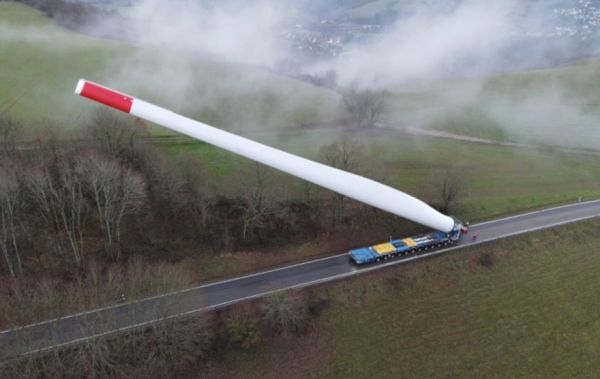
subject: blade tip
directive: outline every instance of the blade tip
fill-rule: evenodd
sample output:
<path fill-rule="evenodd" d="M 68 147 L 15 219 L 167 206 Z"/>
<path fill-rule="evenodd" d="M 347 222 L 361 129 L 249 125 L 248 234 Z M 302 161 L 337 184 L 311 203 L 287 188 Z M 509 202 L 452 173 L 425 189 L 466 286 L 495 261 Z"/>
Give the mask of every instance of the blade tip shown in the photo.
<path fill-rule="evenodd" d="M 81 93 L 86 82 L 84 79 L 79 79 L 79 80 L 75 89 L 74 93 L 77 95 L 81 95 Z"/>

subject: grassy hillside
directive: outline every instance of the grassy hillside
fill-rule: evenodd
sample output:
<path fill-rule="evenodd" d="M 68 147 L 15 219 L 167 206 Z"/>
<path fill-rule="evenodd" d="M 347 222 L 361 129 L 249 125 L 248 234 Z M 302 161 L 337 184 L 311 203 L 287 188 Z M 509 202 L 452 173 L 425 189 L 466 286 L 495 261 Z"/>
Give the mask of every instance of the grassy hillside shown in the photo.
<path fill-rule="evenodd" d="M 400 86 L 390 89 L 392 93 L 387 123 L 393 126 L 418 126 L 478 137 L 540 145 L 551 145 L 597 149 L 600 141 L 600 113 L 597 108 L 600 103 L 600 80 L 597 74 L 600 68 L 600 62 L 597 58 L 556 67 L 509 73 L 440 80 L 418 86 Z M 405 14 L 412 14 L 418 9 L 418 1 L 375 0 L 349 10 L 347 16 L 351 19 L 373 19 L 379 14 L 388 14 L 395 11 Z M 520 63 L 541 64 L 557 58 L 547 57 L 546 61 L 525 51 L 518 50 Z M 432 77 L 450 68 L 440 61 L 439 71 L 430 73 Z M 548 43 L 531 39 L 532 49 L 538 48 L 535 43 Z M 428 82 L 429 77 L 421 77 L 412 79 Z M 524 49 L 515 45 L 515 49 Z"/>
<path fill-rule="evenodd" d="M 567 154 L 548 151 L 412 137 L 391 131 L 357 133 L 353 137 L 363 145 L 362 152 L 357 155 L 359 173 L 394 186 L 431 203 L 439 201 L 438 189 L 448 170 L 461 177 L 462 185 L 458 204 L 451 213 L 464 220 L 476 221 L 577 200 L 600 198 L 600 163 L 596 155 Z M 214 278 L 299 260 L 321 253 L 338 251 L 337 240 L 332 235 L 300 245 L 281 246 L 271 253 L 261 251 L 236 253 L 226 261 L 219 254 L 203 259 L 198 272 L 202 279 Z M 255 164 L 243 158 L 205 144 L 170 145 L 167 149 L 175 155 L 192 154 L 204 162 L 210 175 L 207 181 L 220 193 L 234 193 L 240 189 L 240 180 L 250 186 L 254 185 Z M 262 133 L 250 134 L 250 137 L 282 149 L 314 159 L 319 159 L 319 147 L 338 140 L 338 132 L 334 130 L 302 131 L 278 136 Z M 267 196 L 276 199 L 296 198 L 304 200 L 306 183 L 285 174 L 268 169 L 264 178 Z M 391 224 L 380 228 L 372 238 L 387 239 L 390 235 L 401 237 L 408 232 Z M 310 198 L 329 198 L 332 194 L 324 190 L 314 189 Z M 347 244 L 359 237 L 355 234 L 344 237 Z"/>
<path fill-rule="evenodd" d="M 478 137 L 536 144 L 597 149 L 600 141 L 600 113 L 597 106 L 600 102 L 600 80 L 597 73 L 600 68 L 600 60 L 590 60 L 560 67 L 512 73 L 480 78 L 465 78 L 437 82 L 419 90 L 393 92 L 387 123 L 394 125 L 418 125 Z"/>
<path fill-rule="evenodd" d="M 23 5 L 10 2 L 1 2 L 0 7 L 0 56 L 2 67 L 0 71 L 0 111 L 27 123 L 28 128 L 32 123 L 38 123 L 45 119 L 67 124 L 72 124 L 85 112 L 81 103 L 72 95 L 75 82 L 81 77 L 98 77 L 98 72 L 102 72 L 104 57 L 117 56 L 125 52 L 125 45 L 118 43 L 92 39 L 68 32 L 58 27 L 48 20 L 42 14 Z"/>
<path fill-rule="evenodd" d="M 0 110 L 24 121 L 32 128 L 47 120 L 72 129 L 82 124 L 93 106 L 72 95 L 74 83 L 81 77 L 107 84 L 215 125 L 242 133 L 254 130 L 286 130 L 294 126 L 337 117 L 339 96 L 333 92 L 274 74 L 260 68 L 224 62 L 184 52 L 135 47 L 123 42 L 102 40 L 80 35 L 58 27 L 37 11 L 16 3 L 2 2 L 0 6 L 0 62 L 3 68 L 0 74 Z M 600 103 L 600 81 L 597 77 L 600 61 L 589 61 L 557 68 L 498 75 L 485 78 L 465 78 L 436 82 L 424 88 L 393 89 L 385 122 L 394 127 L 420 126 L 491 139 L 573 147 L 597 148 L 600 137 L 600 115 L 596 105 Z M 375 9 L 398 6 L 397 2 L 375 1 L 361 6 Z M 154 128 L 154 133 L 169 133 L 161 128 Z M 402 3 L 405 8 L 413 3 Z"/>
<path fill-rule="evenodd" d="M 414 137 L 391 131 L 370 132 L 356 132 L 353 137 L 363 146 L 362 151 L 357 154 L 358 172 L 377 180 L 382 180 L 391 185 L 430 201 L 436 201 L 440 195 L 434 192 L 447 171 L 454 168 L 462 178 L 463 188 L 456 214 L 465 219 L 481 219 L 529 208 L 575 200 L 579 197 L 588 198 L 600 198 L 600 165 L 598 156 L 560 153 L 549 151 L 516 148 Z M 226 191 L 228 176 L 243 171 L 252 172 L 252 163 L 247 160 L 205 144 L 173 145 L 168 148 L 174 153 L 192 153 L 204 161 L 210 161 L 214 184 Z M 321 130 L 300 132 L 278 136 L 260 133 L 250 134 L 250 137 L 281 149 L 313 159 L 319 159 L 319 146 L 337 141 L 339 132 Z M 270 180 L 282 191 L 292 196 L 301 197 L 304 183 L 289 176 L 275 171 L 269 171 Z"/>
<path fill-rule="evenodd" d="M 58 27 L 41 13 L 17 3 L 0 2 L 0 13 L 0 112 L 10 114 L 32 128 L 47 120 L 72 129 L 81 126 L 93 106 L 72 94 L 77 80 L 82 77 L 108 85 L 143 98 L 159 102 L 164 106 L 230 129 L 260 128 L 271 130 L 333 118 L 338 104 L 338 96 L 329 91 L 271 73 L 260 68 L 223 62 L 178 51 L 135 47 L 128 43 L 98 39 L 77 34 Z M 154 130 L 164 134 L 162 129 Z"/>
<path fill-rule="evenodd" d="M 346 12 L 346 17 L 352 20 L 355 19 L 368 19 L 374 17 L 379 13 L 383 12 L 391 8 L 396 2 L 395 0 L 377 0 L 375 1 L 371 1 L 357 7 L 350 9 Z"/>
<path fill-rule="evenodd" d="M 370 20 L 381 14 L 388 12 L 397 12 L 405 14 L 410 14 L 416 11 L 423 3 L 419 1 L 408 0 L 373 0 L 357 7 L 352 8 L 345 12 L 345 16 L 351 20 Z"/>
<path fill-rule="evenodd" d="M 47 119 L 65 128 L 79 129 L 94 106 L 72 94 L 73 87 L 79 77 L 102 82 L 210 123 L 223 127 L 284 150 L 319 160 L 319 150 L 324 145 L 339 140 L 339 131 L 293 128 L 298 124 L 334 117 L 339 97 L 329 91 L 275 75 L 258 68 L 219 62 L 205 58 L 180 59 L 166 51 L 158 57 L 155 51 L 136 49 L 125 43 L 101 40 L 79 35 L 57 27 L 37 12 L 18 4 L 2 2 L 0 6 L 0 58 L 3 63 L 0 78 L 0 107 L 33 129 Z M 447 170 L 453 169 L 464 178 L 459 206 L 453 211 L 460 218 L 472 221 L 570 201 L 600 197 L 600 165 L 597 156 L 569 154 L 412 137 L 397 132 L 380 130 L 355 132 L 353 137 L 364 146 L 358 158 L 358 172 L 396 187 L 428 201 L 438 201 L 439 195 L 435 192 Z M 240 182 L 252 183 L 254 166 L 252 162 L 206 144 L 195 143 L 165 146 L 174 155 L 189 153 L 198 157 L 208 170 L 206 180 L 218 193 L 240 194 Z M 547 75 L 556 76 L 585 96 L 597 96 L 584 85 L 592 73 L 590 64 L 523 74 L 532 84 L 513 75 L 491 78 L 483 91 L 490 99 L 499 93 L 509 93 L 515 88 L 525 91 L 518 96 L 527 97 L 526 88 L 544 85 Z M 431 100 L 458 89 L 475 86 L 465 79 L 442 83 L 428 92 L 395 93 L 391 118 L 401 124 L 421 117 L 442 104 Z M 289 247 L 271 259 L 262 259 L 252 252 L 239 267 L 223 264 L 219 257 L 206 265 L 201 277 L 226 275 L 245 270 L 257 261 L 272 264 L 296 260 L 303 256 L 325 251 L 310 244 L 299 248 Z M 268 171 L 267 195 L 277 199 L 302 198 L 306 191 L 306 183 L 276 171 Z M 468 122 L 440 123 L 439 128 L 463 128 L 474 126 Z M 498 129 L 476 126 L 476 131 L 499 138 Z M 475 109 L 460 116 L 478 120 L 483 110 Z M 313 190 L 312 197 L 330 197 L 330 193 L 323 190 Z M 400 234 L 400 230 L 388 230 L 382 236 Z M 129 77 L 131 67 L 139 67 L 141 71 Z M 154 133 L 166 133 L 165 129 L 155 128 Z M 187 74 L 181 79 L 174 71 Z M 580 73 L 571 78 L 570 71 Z M 122 63 L 124 70 L 115 70 Z"/>
<path fill-rule="evenodd" d="M 316 321 L 313 330 L 303 337 L 276 339 L 251 352 L 235 352 L 222 361 L 226 364 L 212 366 L 208 376 L 269 378 L 280 377 L 361 378 L 388 377 L 428 378 L 437 377 L 473 378 L 494 377 L 597 377 L 600 372 L 600 364 L 596 358 L 600 351 L 600 326 L 597 315 L 600 261 L 600 244 L 596 235 L 600 222 L 596 220 L 528 235 L 413 264 L 398 267 L 322 287 L 318 292 L 330 299 L 330 303 Z M 490 264 L 481 265 L 484 256 Z"/>

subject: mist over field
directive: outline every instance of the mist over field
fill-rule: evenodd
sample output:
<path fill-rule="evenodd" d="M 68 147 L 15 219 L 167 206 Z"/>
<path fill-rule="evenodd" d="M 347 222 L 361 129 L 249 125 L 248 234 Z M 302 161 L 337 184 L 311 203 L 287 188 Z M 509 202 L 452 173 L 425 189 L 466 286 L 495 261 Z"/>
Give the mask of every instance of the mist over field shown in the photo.
<path fill-rule="evenodd" d="M 139 0 L 125 5 L 114 1 L 92 2 L 107 7 L 111 11 L 78 27 L 86 33 L 134 43 L 103 63 L 102 73 L 93 79 L 152 100 L 219 126 L 241 131 L 283 129 L 337 118 L 339 93 L 351 87 L 361 90 L 384 91 L 390 94 L 382 123 L 393 128 L 432 128 L 493 139 L 499 135 L 506 139 L 538 144 L 596 147 L 598 113 L 594 109 L 600 98 L 593 89 L 595 63 L 566 66 L 571 62 L 595 57 L 600 47 L 600 10 L 598 1 L 527 1 L 505 0 L 492 3 L 480 0 L 424 1 L 386 1 L 338 0 L 329 2 L 305 0 L 284 4 L 276 0 L 178 1 Z M 43 43 L 55 50 L 81 48 L 79 42 L 9 25 L 0 25 L 0 40 Z M 325 88 L 314 89 L 313 83 L 322 84 L 326 77 Z M 309 81 L 305 85 L 295 79 Z"/>
<path fill-rule="evenodd" d="M 488 123 L 481 128 L 500 128 L 511 138 L 536 143 L 594 147 L 590 140 L 599 135 L 596 126 L 597 116 L 589 107 L 596 101 L 595 95 L 574 86 L 553 73 L 527 86 L 512 79 L 496 88 L 489 78 L 505 73 L 553 66 L 595 54 L 598 45 L 596 28 L 599 13 L 594 2 L 551 2 L 506 0 L 492 3 L 478 0 L 449 1 L 432 5 L 427 2 L 412 2 L 397 12 L 389 11 L 389 18 L 379 24 L 376 32 L 337 39 L 328 34 L 326 26 L 333 22 L 343 25 L 358 25 L 359 30 L 372 30 L 372 20 L 349 23 L 339 3 L 327 6 L 313 0 L 284 5 L 273 0 L 209 2 L 185 0 L 166 3 L 154 0 L 141 0 L 119 14 L 126 19 L 131 38 L 145 47 L 162 51 L 158 59 L 134 54 L 130 59 L 117 61 L 115 83 L 131 81 L 160 87 L 170 98 L 182 101 L 190 87 L 194 56 L 216 61 L 246 64 L 288 74 L 291 64 L 293 74 L 320 77 L 333 74 L 338 89 L 352 87 L 401 94 L 413 93 L 432 97 L 435 102 L 422 102 L 416 109 L 390 101 L 391 111 L 385 122 L 393 127 L 438 127 L 464 110 L 476 108 L 483 117 L 467 121 L 469 129 L 477 129 L 477 123 Z M 222 91 L 246 94 L 254 88 L 264 86 L 260 78 L 250 74 L 246 77 L 223 77 L 219 85 Z M 331 54 L 307 57 L 307 49 L 315 49 L 321 37 L 326 46 L 340 47 Z M 294 94 L 290 93 L 278 104 L 284 108 L 294 108 Z M 196 105 L 206 97 L 200 95 L 193 99 Z M 581 82 L 590 74 L 580 71 Z M 261 128 L 258 119 L 251 128 Z M 303 46 L 304 39 L 316 43 Z"/>
<path fill-rule="evenodd" d="M 514 2 L 507 2 L 490 4 L 479 1 L 466 1 L 449 13 L 440 14 L 436 12 L 420 12 L 408 18 L 397 22 L 391 29 L 369 43 L 352 45 L 337 59 L 321 63 L 323 69 L 332 69 L 337 72 L 341 83 L 358 85 L 362 87 L 392 89 L 418 82 L 430 81 L 449 77 L 454 73 L 483 72 L 492 70 L 491 61 L 508 42 L 511 29 L 510 11 L 514 8 Z"/>
<path fill-rule="evenodd" d="M 338 1 L 325 4 L 312 0 L 299 1 L 284 5 L 275 0 L 258 0 L 248 1 L 230 0 L 221 2 L 188 0 L 165 2 L 154 0 L 140 0 L 118 12 L 124 31 L 123 36 L 146 45 L 206 54 L 222 59 L 274 68 L 286 61 L 302 62 L 301 72 L 335 70 L 341 83 L 361 82 L 366 86 L 391 87 L 408 82 L 427 81 L 459 76 L 476 76 L 513 69 L 547 66 L 594 53 L 598 49 L 597 30 L 600 12 L 591 1 L 568 2 L 557 0 L 550 2 L 505 0 L 491 3 L 479 0 L 464 0 L 437 2 L 406 1 L 404 7 L 382 9 L 377 18 L 352 20 L 342 12 L 366 1 Z M 324 37 L 332 37 L 325 44 L 341 45 L 341 53 L 320 56 L 309 60 L 299 58 L 300 50 L 311 50 L 316 46 L 302 45 L 302 38 L 317 40 Z M 115 19 L 108 17 L 89 27 L 98 34 L 107 35 L 115 28 Z M 387 14 L 389 18 L 379 21 L 381 14 Z M 333 38 L 336 34 L 341 35 L 340 42 Z M 352 28 L 368 32 L 355 32 Z"/>
<path fill-rule="evenodd" d="M 282 3 L 264 0 L 248 2 L 244 1 L 219 3 L 212 6 L 203 6 L 196 1 L 184 0 L 169 2 L 154 0 L 144 0 L 127 12 L 127 18 L 130 22 L 127 26 L 131 29 L 134 39 L 142 44 L 181 51 L 206 54 L 242 63 L 272 66 L 279 60 L 284 59 L 286 53 L 284 42 L 278 38 L 277 30 L 282 28 L 289 20 Z"/>
<path fill-rule="evenodd" d="M 595 295 L 581 290 L 600 269 L 596 221 L 564 227 L 600 213 L 600 58 L 600 0 L 21 0 L 0 2 L 0 378 L 65 377 L 139 378 L 154 377 L 334 377 L 379 374 L 398 377 L 487 375 L 507 376 L 600 371 L 594 351 L 600 351 L 595 312 L 585 312 Z M 72 93 L 81 77 L 247 139 L 218 134 L 134 100 L 130 114 L 111 109 L 105 94 L 87 85 Z M 401 342 L 404 353 L 382 363 L 363 356 L 359 347 L 376 345 L 381 352 Z M 147 120 L 171 121 L 208 144 Z M 249 139 L 322 164 L 313 164 L 251 144 Z M 563 313 L 548 312 L 548 294 L 555 294 L 553 304 Z M 582 356 L 581 335 L 591 341 Z"/>

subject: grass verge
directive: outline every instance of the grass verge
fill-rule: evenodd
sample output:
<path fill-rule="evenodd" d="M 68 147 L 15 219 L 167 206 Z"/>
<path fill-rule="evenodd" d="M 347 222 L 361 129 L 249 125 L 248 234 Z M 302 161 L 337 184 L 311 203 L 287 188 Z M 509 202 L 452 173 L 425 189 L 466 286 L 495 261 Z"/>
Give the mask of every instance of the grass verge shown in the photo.
<path fill-rule="evenodd" d="M 593 220 L 504 240 L 424 261 L 383 270 L 345 281 L 319 287 L 319 292 L 327 294 L 330 304 L 316 321 L 312 332 L 297 339 L 297 346 L 287 338 L 279 337 L 250 352 L 231 352 L 226 360 L 228 377 L 318 377 L 322 378 L 425 377 L 596 377 L 600 371 L 600 364 L 596 358 L 600 351 L 600 322 L 597 316 L 600 261 L 600 243 L 596 236 L 600 220 Z M 215 376 L 222 375 L 225 366 L 214 365 L 208 371 Z"/>

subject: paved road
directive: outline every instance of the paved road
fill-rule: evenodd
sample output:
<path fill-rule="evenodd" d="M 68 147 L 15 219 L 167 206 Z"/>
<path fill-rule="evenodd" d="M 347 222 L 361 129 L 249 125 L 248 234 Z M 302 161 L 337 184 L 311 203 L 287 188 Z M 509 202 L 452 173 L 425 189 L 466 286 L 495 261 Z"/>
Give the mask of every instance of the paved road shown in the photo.
<path fill-rule="evenodd" d="M 510 236 L 591 218 L 600 217 L 600 200 L 579 203 L 472 225 L 470 233 L 477 232 L 477 242 L 468 237 L 453 247 L 428 252 L 406 258 L 393 260 L 364 267 L 357 267 L 350 262 L 346 253 L 223 281 L 207 284 L 187 290 L 130 303 L 83 313 L 32 325 L 17 329 L 0 332 L 0 359 L 30 352 L 47 350 L 88 340 L 96 337 L 147 325 L 161 319 L 177 317 L 224 306 L 247 299 L 262 296 L 271 292 L 289 288 L 306 286 L 337 279 L 385 267 L 431 256 L 468 246 Z"/>

